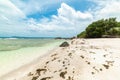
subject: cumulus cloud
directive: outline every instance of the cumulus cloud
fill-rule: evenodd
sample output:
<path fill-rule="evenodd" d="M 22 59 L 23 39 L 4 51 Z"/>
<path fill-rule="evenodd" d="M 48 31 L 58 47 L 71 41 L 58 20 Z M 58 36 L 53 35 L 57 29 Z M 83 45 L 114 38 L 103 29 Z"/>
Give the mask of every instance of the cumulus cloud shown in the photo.
<path fill-rule="evenodd" d="M 92 15 L 91 14 L 87 12 L 83 13 L 79 11 L 77 11 L 71 7 L 64 3 L 62 3 L 61 6 L 62 7 L 58 9 L 58 16 L 63 16 L 71 20 L 74 19 L 82 20 L 83 19 L 91 19 L 92 17 Z"/>
<path fill-rule="evenodd" d="M 71 36 L 75 35 L 79 27 L 79 29 L 80 29 L 84 28 L 80 26 L 82 26 L 87 22 L 88 22 L 90 19 L 91 21 L 93 16 L 88 12 L 83 13 L 79 11 L 77 11 L 71 7 L 64 3 L 62 3 L 61 6 L 57 11 L 58 12 L 57 15 L 52 15 L 51 19 L 45 18 L 37 22 L 33 19 L 32 18 L 29 22 L 30 26 L 29 24 L 30 29 L 32 29 L 37 31 L 41 30 L 40 31 L 42 30 L 49 31 L 53 30 L 51 31 L 58 31 L 63 32 L 60 34 L 64 35 L 63 34 L 65 35 L 66 32 L 72 33 L 69 35 L 73 35 Z"/>

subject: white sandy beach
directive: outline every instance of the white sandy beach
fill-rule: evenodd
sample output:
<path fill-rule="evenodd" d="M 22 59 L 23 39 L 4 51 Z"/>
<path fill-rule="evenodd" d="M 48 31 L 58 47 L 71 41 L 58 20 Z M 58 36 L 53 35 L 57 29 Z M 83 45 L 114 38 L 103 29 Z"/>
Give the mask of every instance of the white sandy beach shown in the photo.
<path fill-rule="evenodd" d="M 51 51 L 45 55 L 41 57 L 40 57 L 29 64 L 25 65 L 20 68 L 13 71 L 1 77 L 0 76 L 0 80 L 58 80 L 56 79 L 61 80 L 120 80 L 120 75 L 119 77 L 120 69 L 120 39 L 118 38 L 108 39 L 74 39 L 69 42 L 70 46 L 68 47 L 59 47 Z"/>

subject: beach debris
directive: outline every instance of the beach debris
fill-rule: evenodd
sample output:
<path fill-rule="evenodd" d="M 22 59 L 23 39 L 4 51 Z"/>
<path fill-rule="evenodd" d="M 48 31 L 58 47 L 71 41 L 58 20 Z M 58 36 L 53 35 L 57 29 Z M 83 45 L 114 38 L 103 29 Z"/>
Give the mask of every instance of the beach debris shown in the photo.
<path fill-rule="evenodd" d="M 48 70 L 46 69 L 37 69 L 36 71 L 39 76 L 42 74 L 40 74 L 43 70 L 44 73 Z"/>
<path fill-rule="evenodd" d="M 64 42 L 58 47 L 68 47 L 69 45 L 69 43 L 68 42 Z"/>
<path fill-rule="evenodd" d="M 107 69 L 109 69 L 109 65 L 103 64 L 103 66 Z"/>
<path fill-rule="evenodd" d="M 91 71 L 92 75 L 96 73 L 92 72 Z"/>
<path fill-rule="evenodd" d="M 102 71 L 102 68 L 100 68 L 100 71 Z"/>
<path fill-rule="evenodd" d="M 93 69 L 98 72 L 99 72 L 99 70 L 95 68 L 97 67 L 94 66 Z"/>
<path fill-rule="evenodd" d="M 61 60 L 58 60 L 59 63 Z"/>
<path fill-rule="evenodd" d="M 108 55 L 109 54 L 105 54 L 104 56 L 103 54 L 103 57 L 107 57 Z"/>
<path fill-rule="evenodd" d="M 75 71 L 71 72 L 74 73 L 75 73 Z"/>
<path fill-rule="evenodd" d="M 48 64 L 50 62 L 48 61 L 45 63 Z"/>
<path fill-rule="evenodd" d="M 113 66 L 114 61 L 106 61 L 108 65 L 109 65 Z"/>
<path fill-rule="evenodd" d="M 72 53 L 70 53 L 67 55 L 71 58 L 72 57 Z"/>
<path fill-rule="evenodd" d="M 69 75 L 67 80 L 74 80 L 73 77 L 70 76 Z"/>
<path fill-rule="evenodd" d="M 65 64 L 65 61 L 61 62 L 64 64 Z"/>
<path fill-rule="evenodd" d="M 64 68 L 66 65 L 63 65 Z"/>
<path fill-rule="evenodd" d="M 53 57 L 59 54 L 54 54 L 50 56 Z"/>
<path fill-rule="evenodd" d="M 55 74 L 57 71 L 54 71 Z"/>
<path fill-rule="evenodd" d="M 39 76 L 36 76 L 31 79 L 33 80 L 37 80 Z"/>
<path fill-rule="evenodd" d="M 45 69 L 47 66 L 44 66 Z"/>
<path fill-rule="evenodd" d="M 28 76 L 32 76 L 34 75 L 30 72 L 29 71 Z"/>
<path fill-rule="evenodd" d="M 67 69 L 67 67 L 64 68 Z"/>
<path fill-rule="evenodd" d="M 103 55 L 103 57 L 106 57 L 106 55 Z"/>
<path fill-rule="evenodd" d="M 95 54 L 97 54 L 95 52 L 91 51 L 90 52 L 90 53 Z"/>
<path fill-rule="evenodd" d="M 54 57 L 51 61 L 55 61 L 54 60 L 58 59 L 58 57 Z"/>
<path fill-rule="evenodd" d="M 70 63 L 67 64 L 70 65 Z"/>
<path fill-rule="evenodd" d="M 83 55 L 79 56 L 83 59 L 84 59 L 84 56 Z"/>
<path fill-rule="evenodd" d="M 87 64 L 90 65 L 90 62 L 86 61 Z"/>
<path fill-rule="evenodd" d="M 61 69 L 58 71 L 61 72 L 63 70 Z"/>
<path fill-rule="evenodd" d="M 39 80 L 48 80 L 52 78 L 53 77 L 45 77 L 41 79 Z"/>
<path fill-rule="evenodd" d="M 65 80 L 65 74 L 67 74 L 67 71 L 62 72 L 60 73 L 60 77 L 64 78 Z"/>

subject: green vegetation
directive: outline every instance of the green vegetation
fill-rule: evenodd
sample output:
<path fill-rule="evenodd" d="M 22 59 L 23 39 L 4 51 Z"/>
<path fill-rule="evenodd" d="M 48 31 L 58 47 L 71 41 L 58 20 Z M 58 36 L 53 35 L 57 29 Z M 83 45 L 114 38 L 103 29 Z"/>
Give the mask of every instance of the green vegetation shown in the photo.
<path fill-rule="evenodd" d="M 77 35 L 78 38 L 99 38 L 107 36 L 110 37 L 120 37 L 120 22 L 118 22 L 117 23 L 116 18 L 110 18 L 108 19 L 102 19 L 94 22 L 89 25 L 88 26 L 85 31 L 84 31 Z"/>

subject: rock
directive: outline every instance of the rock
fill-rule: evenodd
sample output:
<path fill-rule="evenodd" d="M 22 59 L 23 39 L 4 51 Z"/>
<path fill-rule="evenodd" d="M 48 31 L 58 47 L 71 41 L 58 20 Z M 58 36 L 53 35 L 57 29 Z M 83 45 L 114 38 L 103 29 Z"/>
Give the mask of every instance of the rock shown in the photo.
<path fill-rule="evenodd" d="M 67 74 L 67 71 L 63 72 L 60 73 L 60 77 L 61 77 L 65 79 L 65 74 Z"/>
<path fill-rule="evenodd" d="M 68 47 L 69 45 L 69 43 L 68 42 L 64 42 L 59 46 L 62 47 Z"/>

